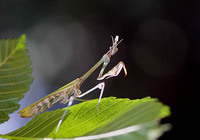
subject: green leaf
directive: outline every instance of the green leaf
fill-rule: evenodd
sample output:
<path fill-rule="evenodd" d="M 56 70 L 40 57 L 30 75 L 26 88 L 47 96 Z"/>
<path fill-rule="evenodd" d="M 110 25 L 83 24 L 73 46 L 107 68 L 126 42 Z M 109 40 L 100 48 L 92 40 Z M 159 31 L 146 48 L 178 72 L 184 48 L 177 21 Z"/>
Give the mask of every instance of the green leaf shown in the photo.
<path fill-rule="evenodd" d="M 95 112 L 98 100 L 87 101 L 70 107 L 62 125 L 56 135 L 56 138 L 71 138 L 87 136 L 95 135 L 105 133 L 107 133 L 125 128 L 132 127 L 141 127 L 135 134 L 130 133 L 131 136 L 144 137 L 150 138 L 150 130 L 158 136 L 170 128 L 166 125 L 162 126 L 155 123 L 162 118 L 170 115 L 170 111 L 166 109 L 167 107 L 161 103 L 157 101 L 157 99 L 146 98 L 134 100 L 124 99 L 117 99 L 114 97 L 110 97 L 108 98 L 104 98 L 102 99 L 97 113 Z M 46 137 L 53 138 L 54 136 L 56 127 L 65 109 L 65 108 L 54 111 L 47 112 L 37 115 L 28 123 L 24 126 L 17 130 L 3 136 L 2 137 L 6 138 L 21 139 L 33 139 L 35 138 L 42 139 Z M 124 136 L 122 134 L 116 138 Z"/>
<path fill-rule="evenodd" d="M 32 74 L 32 69 L 30 66 L 31 63 L 28 55 L 28 51 L 26 49 L 26 43 L 25 45 L 26 39 L 26 37 L 27 36 L 23 35 L 17 39 L 10 39 L 0 40 L 0 123 L 2 123 L 8 120 L 9 118 L 9 114 L 12 113 L 18 109 L 20 105 L 18 103 L 24 96 L 23 94 L 27 92 L 31 83 L 33 78 L 32 79 L 31 72 Z"/>

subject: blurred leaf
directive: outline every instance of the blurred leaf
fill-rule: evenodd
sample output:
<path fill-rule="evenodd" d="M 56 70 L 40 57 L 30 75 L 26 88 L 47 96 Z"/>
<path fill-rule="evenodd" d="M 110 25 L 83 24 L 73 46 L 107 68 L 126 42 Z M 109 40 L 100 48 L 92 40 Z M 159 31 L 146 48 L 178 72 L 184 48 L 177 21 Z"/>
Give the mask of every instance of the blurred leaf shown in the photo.
<path fill-rule="evenodd" d="M 26 93 L 28 90 L 33 78 L 32 77 L 31 75 L 32 69 L 30 66 L 30 60 L 28 55 L 28 51 L 26 49 L 26 38 L 23 34 L 20 38 L 16 39 L 12 39 L 0 40 L 0 123 L 2 123 L 8 120 L 9 119 L 9 115 L 18 109 L 20 105 L 17 103 L 24 97 L 23 93 Z"/>
<path fill-rule="evenodd" d="M 130 137 L 145 137 L 150 138 L 150 130 L 157 133 L 153 133 L 158 136 L 168 129 L 170 128 L 167 125 L 161 126 L 156 123 L 160 119 L 169 115 L 169 112 L 164 105 L 156 100 L 157 99 L 146 98 L 134 100 L 124 99 L 117 99 L 113 97 L 112 97 L 102 99 L 97 114 L 95 111 L 97 104 L 98 100 L 87 101 L 74 106 L 70 107 L 68 112 L 55 138 L 74 138 L 81 139 L 85 136 L 89 135 L 88 136 L 108 133 L 112 131 L 116 131 L 125 128 L 139 126 L 139 128 L 136 133 L 133 134 L 129 132 Z M 46 137 L 53 138 L 57 124 L 61 117 L 65 109 L 60 109 L 55 111 L 47 112 L 37 115 L 28 123 L 24 126 L 19 129 L 1 137 L 7 138 L 20 139 L 31 139 L 35 138 L 42 139 Z M 115 137 L 116 138 L 123 137 L 123 133 L 122 135 Z"/>

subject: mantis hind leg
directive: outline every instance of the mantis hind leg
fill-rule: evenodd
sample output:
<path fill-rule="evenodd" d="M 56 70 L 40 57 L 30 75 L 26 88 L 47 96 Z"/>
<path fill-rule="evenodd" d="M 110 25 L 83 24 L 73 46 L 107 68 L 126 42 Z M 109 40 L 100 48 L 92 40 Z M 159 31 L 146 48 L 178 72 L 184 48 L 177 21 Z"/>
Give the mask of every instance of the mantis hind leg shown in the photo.
<path fill-rule="evenodd" d="M 80 98 L 88 94 L 98 88 L 99 89 L 101 90 L 98 102 L 96 110 L 96 112 L 99 106 L 99 104 L 101 100 L 103 93 L 105 85 L 105 84 L 106 83 L 102 82 L 100 83 L 91 89 L 87 91 L 86 92 L 81 94 L 82 95 L 80 95 L 76 97 Z"/>
<path fill-rule="evenodd" d="M 105 83 L 103 82 L 101 83 L 100 83 L 91 89 L 87 91 L 86 92 L 81 94 L 82 95 L 77 96 L 75 96 L 79 94 L 75 93 L 69 98 L 69 99 L 66 103 L 68 102 L 68 104 L 61 118 L 58 123 L 55 133 L 54 138 L 55 138 L 60 126 L 62 123 L 65 116 L 68 111 L 69 107 L 73 104 L 73 100 L 74 101 L 76 97 L 79 98 L 80 98 L 88 94 L 94 90 L 98 88 L 98 89 L 102 89 L 101 90 L 99 98 L 98 103 L 96 110 L 97 111 L 100 101 L 102 97 L 105 85 Z M 75 91 L 76 93 L 76 90 Z"/>
<path fill-rule="evenodd" d="M 74 100 L 75 100 L 75 96 L 72 95 L 66 103 L 68 102 L 68 104 L 62 116 L 57 125 L 57 126 L 54 137 L 56 137 L 57 131 L 58 133 L 59 128 L 62 123 L 65 116 L 68 111 L 69 107 L 72 105 Z"/>

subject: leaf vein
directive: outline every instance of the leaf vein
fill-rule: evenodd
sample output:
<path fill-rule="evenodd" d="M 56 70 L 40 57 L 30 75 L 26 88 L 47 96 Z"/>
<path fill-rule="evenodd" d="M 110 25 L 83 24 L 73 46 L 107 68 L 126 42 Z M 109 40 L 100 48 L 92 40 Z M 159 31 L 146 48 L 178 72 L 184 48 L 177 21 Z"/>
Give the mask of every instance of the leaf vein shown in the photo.
<path fill-rule="evenodd" d="M 0 100 L 0 102 L 6 102 L 7 100 L 7 102 L 12 100 L 19 99 L 19 97 L 13 97 L 15 98 L 11 98 Z"/>
<path fill-rule="evenodd" d="M 0 75 L 0 80 L 2 78 L 6 78 L 13 77 L 20 76 L 24 74 L 29 74 L 27 73 L 31 71 L 29 70 L 24 71 L 19 73 L 10 74 L 4 75 Z"/>
<path fill-rule="evenodd" d="M 26 64 L 24 65 L 23 65 L 15 67 L 10 68 L 0 69 L 0 73 L 2 71 L 6 71 L 6 72 L 19 69 L 26 67 L 29 67 L 30 64 Z"/>
<path fill-rule="evenodd" d="M 15 82 L 7 83 L 0 83 L 0 86 L 6 86 L 11 85 L 9 86 L 14 85 L 16 85 L 28 82 L 29 81 L 31 80 L 29 79 L 27 80 L 23 80 L 19 82 Z"/>
<path fill-rule="evenodd" d="M 24 92 L 28 90 L 26 88 L 22 88 L 24 89 L 16 90 L 8 91 L 0 92 L 0 95 L 5 94 L 12 94 L 13 93 Z"/>
<path fill-rule="evenodd" d="M 10 54 L 1 62 L 3 63 L 0 63 L 0 67 L 4 65 L 8 59 L 12 57 L 13 53 L 16 51 L 15 48 L 14 48 Z M 7 45 L 8 47 L 8 42 Z"/>

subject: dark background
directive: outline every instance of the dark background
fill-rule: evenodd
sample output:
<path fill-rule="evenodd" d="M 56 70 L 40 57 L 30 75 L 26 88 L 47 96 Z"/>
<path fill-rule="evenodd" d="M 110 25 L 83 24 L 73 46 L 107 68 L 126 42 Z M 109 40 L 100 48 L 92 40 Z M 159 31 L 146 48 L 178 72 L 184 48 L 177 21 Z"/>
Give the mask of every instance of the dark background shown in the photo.
<path fill-rule="evenodd" d="M 162 120 L 163 123 L 171 123 L 173 128 L 162 136 L 160 140 L 176 139 L 184 136 L 183 139 L 194 138 L 198 113 L 197 108 L 199 89 L 198 83 L 200 76 L 199 72 L 200 68 L 200 5 L 198 0 L 112 0 L 103 0 L 99 1 L 93 0 L 47 0 L 40 1 L 36 0 L 0 0 L 0 38 L 5 38 L 18 37 L 25 32 L 27 39 L 27 44 L 32 62 L 34 80 L 29 91 L 21 102 L 22 106 L 21 109 L 76 78 L 81 76 L 91 68 L 101 57 L 106 52 L 111 44 L 111 36 L 117 35 L 125 40 L 120 44 L 118 53 L 112 57 L 108 70 L 117 64 L 120 60 L 124 62 L 128 71 L 128 75 L 125 79 L 122 74 L 115 78 L 107 80 L 103 97 L 113 96 L 134 99 L 149 96 L 157 98 L 165 104 L 171 106 L 172 116 Z M 2 132 L 8 132 L 17 128 L 23 125 L 28 121 L 18 117 L 18 121 L 16 122 L 17 113 L 11 116 L 10 124 L 6 123 L 0 127 Z M 80 87 L 83 92 L 91 88 L 97 84 L 96 78 L 100 69 L 99 69 Z M 98 98 L 98 91 L 96 91 L 87 98 Z M 189 133 L 192 129 L 194 133 Z"/>

